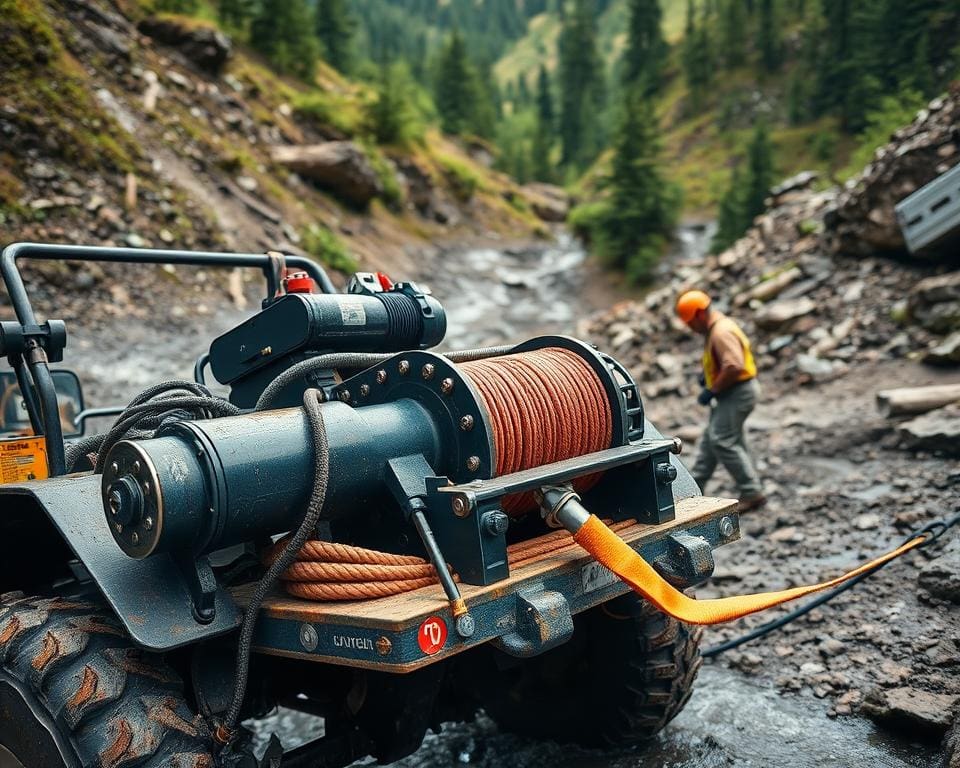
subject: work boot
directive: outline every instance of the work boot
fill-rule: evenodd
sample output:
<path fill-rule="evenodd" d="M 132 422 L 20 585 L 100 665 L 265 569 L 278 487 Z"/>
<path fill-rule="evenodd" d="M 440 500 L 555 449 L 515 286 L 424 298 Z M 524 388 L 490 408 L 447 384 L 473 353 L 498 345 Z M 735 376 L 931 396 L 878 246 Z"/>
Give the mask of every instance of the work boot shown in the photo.
<path fill-rule="evenodd" d="M 762 493 L 752 495 L 741 498 L 738 503 L 738 512 L 742 513 L 761 508 L 767 504 L 767 497 Z"/>

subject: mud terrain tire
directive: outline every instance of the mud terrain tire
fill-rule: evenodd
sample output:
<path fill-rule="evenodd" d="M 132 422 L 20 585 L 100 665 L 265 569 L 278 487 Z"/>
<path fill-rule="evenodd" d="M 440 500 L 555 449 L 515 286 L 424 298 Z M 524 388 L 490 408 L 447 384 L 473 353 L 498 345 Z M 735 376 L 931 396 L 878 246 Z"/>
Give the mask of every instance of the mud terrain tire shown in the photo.
<path fill-rule="evenodd" d="M 489 648 L 486 663 L 471 664 L 470 678 L 479 703 L 503 730 L 533 738 L 576 743 L 586 747 L 626 747 L 641 744 L 654 736 L 681 711 L 689 699 L 702 661 L 699 652 L 701 629 L 683 624 L 630 593 L 575 617 L 575 633 L 568 643 L 534 658 L 511 664 L 502 653 Z"/>
<path fill-rule="evenodd" d="M 0 764 L 12 754 L 24 768 L 141 768 L 213 768 L 210 732 L 201 717 L 191 711 L 184 697 L 182 679 L 162 658 L 136 649 L 117 620 L 97 602 L 59 598 L 39 598 L 12 593 L 0 596 Z"/>

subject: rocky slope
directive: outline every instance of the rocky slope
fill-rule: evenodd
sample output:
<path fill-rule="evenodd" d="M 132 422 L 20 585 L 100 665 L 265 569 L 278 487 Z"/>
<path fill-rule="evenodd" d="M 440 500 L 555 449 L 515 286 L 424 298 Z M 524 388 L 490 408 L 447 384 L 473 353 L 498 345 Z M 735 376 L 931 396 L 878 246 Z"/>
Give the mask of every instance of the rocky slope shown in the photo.
<path fill-rule="evenodd" d="M 524 190 L 486 165 L 487 158 L 428 130 L 424 142 L 403 148 L 377 146 L 368 136 L 366 123 L 372 92 L 322 66 L 315 85 L 279 78 L 257 58 L 205 22 L 173 16 L 150 16 L 135 0 L 1 0 L 0 21 L 0 241 L 28 240 L 260 252 L 271 249 L 310 254 L 341 270 L 357 264 L 407 272 L 427 242 L 501 237 L 529 238 L 547 233 L 535 212 L 543 193 Z M 63 265 L 45 268 L 50 285 L 85 292 L 84 305 L 94 298 L 118 300 L 117 275 L 134 309 L 171 282 L 171 275 L 153 270 L 80 270 Z M 177 290 L 204 292 L 209 284 L 174 274 Z M 291 154 L 313 153 L 306 164 L 290 161 Z"/>
<path fill-rule="evenodd" d="M 744 326 L 757 352 L 764 397 L 747 427 L 771 501 L 767 508 L 742 517 L 743 540 L 718 552 L 718 568 L 703 597 L 776 589 L 831 577 L 899 542 L 910 530 L 960 511 L 960 478 L 954 457 L 960 452 L 960 412 L 955 404 L 910 420 L 885 418 L 874 401 L 877 390 L 932 384 L 960 384 L 960 273 L 954 264 L 909 259 L 900 249 L 898 261 L 876 254 L 881 242 L 894 249 L 893 203 L 957 162 L 957 93 L 935 101 L 878 153 L 876 161 L 846 190 L 818 190 L 812 175 L 797 176 L 772 192 L 769 209 L 731 250 L 695 263 L 677 264 L 672 281 L 640 301 L 623 303 L 583 324 L 582 332 L 628 364 L 639 381 L 648 412 L 660 429 L 695 444 L 708 413 L 694 405 L 702 344 L 673 317 L 673 303 L 682 289 L 700 287 Z M 960 698 L 960 620 L 956 580 L 958 533 L 952 543 L 896 562 L 854 591 L 768 637 L 718 657 L 720 662 L 761 678 L 785 692 L 829 700 L 833 715 L 864 714 L 912 739 L 938 741 L 953 721 Z M 735 636 L 782 613 L 785 609 L 708 631 L 708 644 Z M 737 493 L 722 470 L 707 492 L 733 495 Z"/>

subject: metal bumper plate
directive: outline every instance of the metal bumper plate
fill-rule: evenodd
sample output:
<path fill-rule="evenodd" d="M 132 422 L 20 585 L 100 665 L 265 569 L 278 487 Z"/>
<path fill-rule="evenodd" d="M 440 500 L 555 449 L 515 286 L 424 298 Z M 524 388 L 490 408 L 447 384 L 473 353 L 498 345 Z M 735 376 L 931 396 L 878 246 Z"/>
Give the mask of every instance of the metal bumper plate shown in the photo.
<path fill-rule="evenodd" d="M 458 637 L 448 603 L 438 585 L 397 596 L 362 602 L 319 603 L 276 595 L 265 601 L 254 640 L 257 652 L 329 663 L 404 673 L 512 633 L 517 629 L 517 594 L 557 593 L 565 597 L 571 614 L 579 613 L 629 591 L 627 586 L 576 546 L 568 550 L 552 554 L 512 571 L 509 578 L 488 586 L 462 586 L 463 595 L 477 626 L 474 635 L 466 639 Z M 740 538 L 735 500 L 694 496 L 677 502 L 675 520 L 659 525 L 634 525 L 619 534 L 649 562 L 672 559 L 678 541 L 671 536 L 681 532 L 704 539 L 712 549 Z M 248 588 L 234 590 L 238 602 L 244 603 Z"/>

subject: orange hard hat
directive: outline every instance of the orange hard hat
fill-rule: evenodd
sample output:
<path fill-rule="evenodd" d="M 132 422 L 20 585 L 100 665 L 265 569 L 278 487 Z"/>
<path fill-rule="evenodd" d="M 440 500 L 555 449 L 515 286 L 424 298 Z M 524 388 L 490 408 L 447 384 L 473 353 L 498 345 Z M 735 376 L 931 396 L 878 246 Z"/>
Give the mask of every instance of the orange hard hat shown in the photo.
<path fill-rule="evenodd" d="M 676 303 L 676 310 L 677 314 L 683 322 L 689 324 L 699 310 L 705 310 L 710 306 L 711 300 L 705 293 L 699 290 L 691 290 L 682 294 L 678 299 Z"/>

